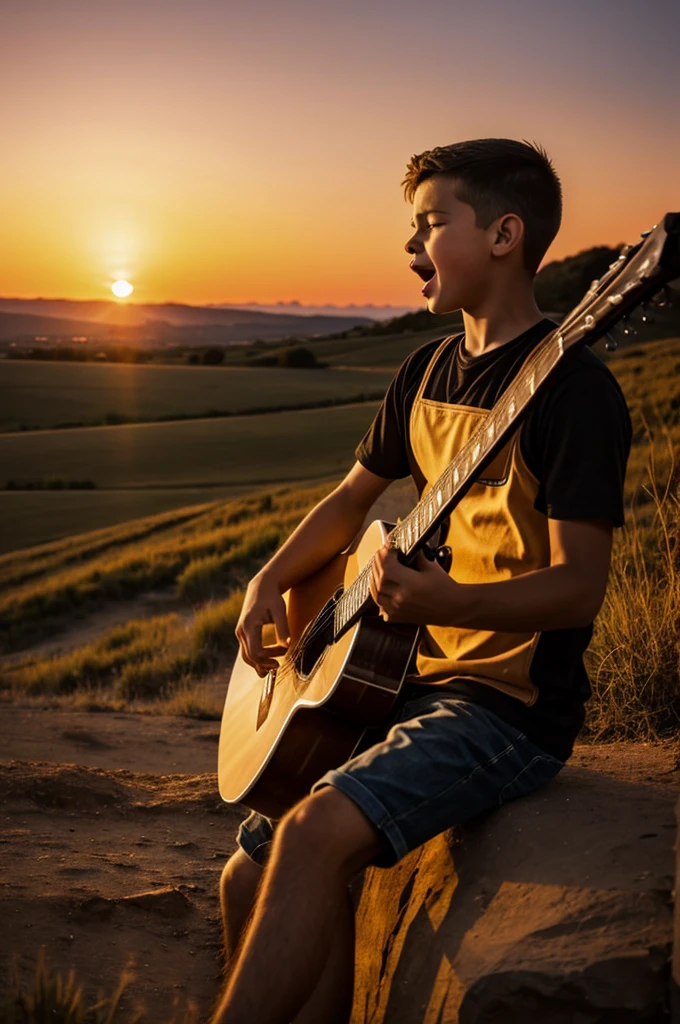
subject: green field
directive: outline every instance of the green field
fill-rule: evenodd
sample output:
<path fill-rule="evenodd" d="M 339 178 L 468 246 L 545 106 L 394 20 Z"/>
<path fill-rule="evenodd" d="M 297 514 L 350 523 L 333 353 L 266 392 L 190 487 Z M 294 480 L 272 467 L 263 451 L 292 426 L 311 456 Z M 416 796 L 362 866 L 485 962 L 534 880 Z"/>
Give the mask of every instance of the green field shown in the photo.
<path fill-rule="evenodd" d="M 311 480 L 338 474 L 352 463 L 352 453 L 370 423 L 379 403 L 229 418 L 12 434 L 0 435 L 0 480 L 43 480 L 54 476 L 69 480 L 91 479 L 98 488 L 162 488 L 225 485 L 262 485 L 297 480 Z"/>
<path fill-rule="evenodd" d="M 385 391 L 391 376 L 390 372 L 328 369 L 324 370 L 235 367 L 151 366 L 131 364 L 93 364 L 3 360 L 0 364 L 0 431 L 47 428 L 68 425 L 89 425 L 110 422 L 137 422 L 211 415 L 231 415 L 253 410 L 296 407 L 326 402 L 345 402 L 377 397 Z"/>
<path fill-rule="evenodd" d="M 283 482 L 323 480 L 343 474 L 352 464 L 354 451 L 377 409 L 377 403 L 253 416 L 0 435 L 0 482 L 54 479 L 93 481 L 96 491 L 21 490 L 0 492 L 0 550 L 5 551 L 50 540 L 68 533 L 105 526 L 126 519 L 214 499 Z"/>

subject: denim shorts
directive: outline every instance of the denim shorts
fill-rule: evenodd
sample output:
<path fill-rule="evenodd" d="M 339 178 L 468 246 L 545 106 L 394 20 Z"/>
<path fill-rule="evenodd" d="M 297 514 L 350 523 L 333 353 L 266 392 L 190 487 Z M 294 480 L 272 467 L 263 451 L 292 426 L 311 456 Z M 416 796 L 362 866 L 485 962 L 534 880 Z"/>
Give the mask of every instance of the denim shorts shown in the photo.
<path fill-rule="evenodd" d="M 556 775 L 565 764 L 538 747 L 521 732 L 489 710 L 437 688 L 426 688 L 412 683 L 383 730 L 368 730 L 357 752 L 342 765 L 325 773 L 311 788 L 312 793 L 330 784 L 350 797 L 382 835 L 384 850 L 372 863 L 387 868 L 436 835 L 475 816 L 535 790 Z M 265 864 L 277 822 L 253 811 L 241 825 L 236 839 L 240 847 L 256 863 Z"/>

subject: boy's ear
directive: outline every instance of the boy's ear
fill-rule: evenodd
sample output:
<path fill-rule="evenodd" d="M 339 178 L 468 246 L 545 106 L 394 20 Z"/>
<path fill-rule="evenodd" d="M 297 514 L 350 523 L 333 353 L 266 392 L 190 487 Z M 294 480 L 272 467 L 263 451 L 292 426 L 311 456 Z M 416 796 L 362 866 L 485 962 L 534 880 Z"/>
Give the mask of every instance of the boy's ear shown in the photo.
<path fill-rule="evenodd" d="M 524 224 L 521 218 L 515 214 L 507 214 L 498 220 L 495 226 L 495 236 L 492 248 L 493 255 L 503 256 L 514 250 L 522 241 L 524 234 Z"/>

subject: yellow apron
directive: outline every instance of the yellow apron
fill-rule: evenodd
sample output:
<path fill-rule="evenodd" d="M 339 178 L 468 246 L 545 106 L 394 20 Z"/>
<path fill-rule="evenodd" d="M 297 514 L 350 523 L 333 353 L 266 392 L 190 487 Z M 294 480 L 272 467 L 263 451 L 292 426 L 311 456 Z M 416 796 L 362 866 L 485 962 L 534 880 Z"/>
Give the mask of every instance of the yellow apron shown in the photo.
<path fill-rule="evenodd" d="M 548 518 L 533 507 L 539 484 L 522 459 L 519 441 L 520 427 L 452 512 L 446 541 L 453 553 L 450 575 L 461 584 L 490 583 L 508 579 L 550 565 Z M 445 626 L 431 626 L 422 630 L 416 664 L 417 671 L 409 681 L 431 685 L 442 684 L 461 677 L 490 685 L 530 705 L 536 701 L 539 692 L 530 679 L 530 667 L 540 633 L 511 633 Z M 447 337 L 437 349 L 425 371 L 410 415 L 410 443 L 416 463 L 414 478 L 422 497 L 427 492 L 473 433 L 488 418 L 487 410 L 429 400 L 423 397 L 431 372 L 441 352 L 450 341 Z"/>

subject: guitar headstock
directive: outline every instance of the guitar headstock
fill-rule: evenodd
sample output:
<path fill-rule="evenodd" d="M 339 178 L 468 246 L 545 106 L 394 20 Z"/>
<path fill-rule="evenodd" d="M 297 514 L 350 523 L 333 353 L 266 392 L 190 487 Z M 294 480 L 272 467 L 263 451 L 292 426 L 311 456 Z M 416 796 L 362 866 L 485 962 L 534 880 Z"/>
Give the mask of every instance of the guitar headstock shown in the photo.
<path fill-rule="evenodd" d="M 642 233 L 640 242 L 625 246 L 603 276 L 594 281 L 578 305 L 569 313 L 559 327 L 565 349 L 583 340 L 590 345 L 609 332 L 620 320 L 628 317 L 636 307 L 651 300 L 680 275 L 680 213 L 668 213 L 653 229 Z"/>

